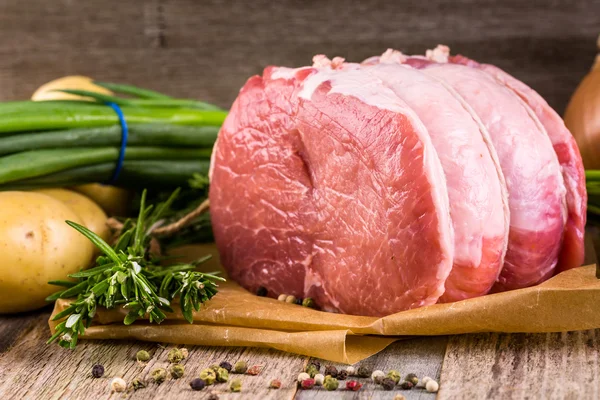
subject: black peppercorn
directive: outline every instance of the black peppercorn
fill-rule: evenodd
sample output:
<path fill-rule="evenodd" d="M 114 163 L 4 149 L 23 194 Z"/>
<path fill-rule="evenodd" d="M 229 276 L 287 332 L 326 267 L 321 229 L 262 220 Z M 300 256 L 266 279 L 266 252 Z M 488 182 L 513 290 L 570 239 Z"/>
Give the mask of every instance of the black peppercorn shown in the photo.
<path fill-rule="evenodd" d="M 347 376 L 348 376 L 347 371 L 343 370 L 342 370 L 338 372 L 337 379 L 340 380 L 346 380 Z"/>
<path fill-rule="evenodd" d="M 400 384 L 400 388 L 404 390 L 409 390 L 413 388 L 414 386 L 412 382 L 410 381 L 405 381 Z"/>
<path fill-rule="evenodd" d="M 204 389 L 206 385 L 205 381 L 199 378 L 195 378 L 190 382 L 190 386 L 192 390 L 198 391 Z"/>
<path fill-rule="evenodd" d="M 229 372 L 231 372 L 232 368 L 232 364 L 227 361 L 222 361 L 219 365 L 219 367 L 226 369 Z"/>
<path fill-rule="evenodd" d="M 208 400 L 219 400 L 219 396 L 215 393 L 211 393 L 207 399 Z"/>
<path fill-rule="evenodd" d="M 384 390 L 390 391 L 393 390 L 396 384 L 396 383 L 393 379 L 389 378 L 386 378 L 382 380 L 381 384 Z"/>
<path fill-rule="evenodd" d="M 295 302 L 295 304 L 300 305 L 302 305 L 303 300 L 301 298 L 297 298 Z"/>
<path fill-rule="evenodd" d="M 338 376 L 338 371 L 335 366 L 329 365 L 325 367 L 325 370 L 324 375 L 326 376 L 328 375 L 332 377 L 333 378 L 337 378 Z"/>
<path fill-rule="evenodd" d="M 409 381 L 410 382 L 415 386 L 418 384 L 419 380 L 416 374 L 412 373 L 410 373 L 405 377 L 405 381 Z"/>
<path fill-rule="evenodd" d="M 308 369 L 308 366 L 313 365 L 314 365 L 314 367 L 318 370 L 322 369 L 321 368 L 321 363 L 319 361 L 313 360 L 309 362 L 307 367 Z"/>
<path fill-rule="evenodd" d="M 365 378 L 370 377 L 372 373 L 372 369 L 370 367 L 363 365 L 359 366 L 359 367 L 357 371 L 357 375 L 360 377 Z"/>
<path fill-rule="evenodd" d="M 258 288 L 257 293 L 256 291 L 257 296 L 263 297 L 267 296 L 268 292 L 268 290 L 264 287 L 262 286 Z"/>
<path fill-rule="evenodd" d="M 99 378 L 103 376 L 104 372 L 104 368 L 102 365 L 98 364 L 97 364 L 93 366 L 92 371 L 92 376 L 95 378 Z"/>

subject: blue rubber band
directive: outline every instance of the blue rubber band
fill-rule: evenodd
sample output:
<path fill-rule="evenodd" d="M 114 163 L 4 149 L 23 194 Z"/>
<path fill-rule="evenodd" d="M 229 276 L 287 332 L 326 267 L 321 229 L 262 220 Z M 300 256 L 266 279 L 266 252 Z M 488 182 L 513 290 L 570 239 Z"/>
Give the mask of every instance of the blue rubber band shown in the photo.
<path fill-rule="evenodd" d="M 119 106 L 116 103 L 110 102 L 107 105 L 113 109 L 116 113 L 118 117 L 121 127 L 121 133 L 122 133 L 120 150 L 116 166 L 113 175 L 107 183 L 110 184 L 115 184 L 122 170 L 123 166 L 128 139 L 128 126 L 125 120 L 124 114 Z"/>

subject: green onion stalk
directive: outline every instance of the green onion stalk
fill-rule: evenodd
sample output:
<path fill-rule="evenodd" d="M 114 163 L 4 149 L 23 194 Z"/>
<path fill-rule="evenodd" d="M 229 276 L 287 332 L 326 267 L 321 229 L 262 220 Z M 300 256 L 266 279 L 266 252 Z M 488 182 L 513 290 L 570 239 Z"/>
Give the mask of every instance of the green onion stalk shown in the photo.
<path fill-rule="evenodd" d="M 586 178 L 586 185 L 588 197 L 588 218 L 591 223 L 600 224 L 600 170 L 585 170 Z"/>

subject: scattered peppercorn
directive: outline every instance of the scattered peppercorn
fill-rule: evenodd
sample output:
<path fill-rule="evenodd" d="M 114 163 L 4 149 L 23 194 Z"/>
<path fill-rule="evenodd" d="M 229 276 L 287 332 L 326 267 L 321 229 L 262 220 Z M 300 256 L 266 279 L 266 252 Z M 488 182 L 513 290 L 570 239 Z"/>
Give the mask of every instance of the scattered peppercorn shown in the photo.
<path fill-rule="evenodd" d="M 200 373 L 200 377 L 206 384 L 207 385 L 211 385 L 215 382 L 216 378 L 216 374 L 215 371 L 209 368 L 205 368 L 207 369 L 203 369 Z"/>
<path fill-rule="evenodd" d="M 146 387 L 146 382 L 143 380 L 139 378 L 135 378 L 132 382 L 131 384 L 134 390 L 136 391 L 140 389 L 142 389 Z"/>
<path fill-rule="evenodd" d="M 190 386 L 192 390 L 197 391 L 201 390 L 205 388 L 206 384 L 204 380 L 200 378 L 195 378 L 190 382 Z"/>
<path fill-rule="evenodd" d="M 320 362 L 316 360 L 313 360 L 308 363 L 307 368 L 312 365 L 318 370 L 322 369 L 321 368 L 321 364 Z"/>
<path fill-rule="evenodd" d="M 297 378 L 297 382 L 300 383 L 304 380 L 309 379 L 311 378 L 309 374 L 305 372 L 303 372 L 299 374 Z"/>
<path fill-rule="evenodd" d="M 346 383 L 346 388 L 347 390 L 358 391 L 363 386 L 362 383 L 359 382 L 355 380 L 351 380 L 347 382 Z"/>
<path fill-rule="evenodd" d="M 415 373 L 409 373 L 405 378 L 404 380 L 410 382 L 415 386 L 418 384 L 419 380 Z"/>
<path fill-rule="evenodd" d="M 325 368 L 324 376 L 329 376 L 327 375 L 331 376 L 333 378 L 337 378 L 338 374 L 338 371 L 336 367 L 332 365 L 327 365 Z"/>
<path fill-rule="evenodd" d="M 360 365 L 357 371 L 357 375 L 360 377 L 364 378 L 368 378 L 372 373 L 372 369 L 369 367 L 365 365 Z"/>
<path fill-rule="evenodd" d="M 348 374 L 348 376 L 355 376 L 356 372 L 356 368 L 352 366 L 348 366 L 347 368 L 346 366 L 346 371 Z"/>
<path fill-rule="evenodd" d="M 246 374 L 255 376 L 260 374 L 260 373 L 262 370 L 262 366 L 258 365 L 255 365 L 251 367 L 246 371 Z"/>
<path fill-rule="evenodd" d="M 277 300 L 280 301 L 285 302 L 287 297 L 287 295 L 285 294 L 281 294 L 279 295 Z"/>
<path fill-rule="evenodd" d="M 422 378 L 421 381 L 423 385 L 424 387 L 428 381 L 432 380 L 432 378 L 427 376 L 426 376 Z"/>
<path fill-rule="evenodd" d="M 103 376 L 104 372 L 104 368 L 102 365 L 98 364 L 97 364 L 92 367 L 92 376 L 95 378 L 99 378 Z"/>
<path fill-rule="evenodd" d="M 401 376 L 397 370 L 391 370 L 387 373 L 387 377 L 392 379 L 397 385 L 400 380 Z"/>
<path fill-rule="evenodd" d="M 150 355 L 147 351 L 143 350 L 141 350 L 136 353 L 136 360 L 142 362 L 147 362 L 149 359 L 150 361 Z"/>
<path fill-rule="evenodd" d="M 303 307 L 311 308 L 315 308 L 317 306 L 312 298 L 305 298 L 301 303 Z"/>
<path fill-rule="evenodd" d="M 217 371 L 216 372 L 216 380 L 219 382 L 227 382 L 229 379 L 229 372 L 224 368 L 219 367 Z"/>
<path fill-rule="evenodd" d="M 241 360 L 236 362 L 233 368 L 233 372 L 239 374 L 244 374 L 247 370 L 247 364 L 245 361 L 241 361 Z"/>
<path fill-rule="evenodd" d="M 151 372 L 151 377 L 154 382 L 158 384 L 160 384 L 166 380 L 167 376 L 167 371 L 163 368 L 157 368 Z"/>
<path fill-rule="evenodd" d="M 411 390 L 414 386 L 414 384 L 410 381 L 405 381 L 400 384 L 400 388 L 404 390 Z"/>
<path fill-rule="evenodd" d="M 174 348 L 169 351 L 169 352 L 167 357 L 170 364 L 171 363 L 176 364 L 180 362 L 184 359 L 184 355 L 183 354 L 179 348 Z"/>
<path fill-rule="evenodd" d="M 404 396 L 400 394 L 396 394 L 393 399 L 394 400 L 406 400 L 405 396 Z"/>
<path fill-rule="evenodd" d="M 393 379 L 389 378 L 384 378 L 381 383 L 382 386 L 384 390 L 388 390 L 389 391 L 393 390 L 396 384 Z"/>
<path fill-rule="evenodd" d="M 326 390 L 331 391 L 337 390 L 339 386 L 339 383 L 337 379 L 332 377 L 328 375 L 329 376 L 326 376 L 324 381 L 323 386 Z"/>
<path fill-rule="evenodd" d="M 381 384 L 381 381 L 385 378 L 385 374 L 383 371 L 379 370 L 376 370 L 372 372 L 371 377 L 372 381 L 376 384 Z"/>
<path fill-rule="evenodd" d="M 229 372 L 231 372 L 232 368 L 232 364 L 226 361 L 222 361 L 219 365 L 220 367 L 225 369 Z"/>
<path fill-rule="evenodd" d="M 234 379 L 230 382 L 229 389 L 233 392 L 241 392 L 242 386 L 242 381 L 239 379 Z"/>
<path fill-rule="evenodd" d="M 314 365 L 310 364 L 306 369 L 306 373 L 308 373 L 312 379 L 315 375 L 319 373 L 319 371 Z"/>
<path fill-rule="evenodd" d="M 288 303 L 292 304 L 296 302 L 296 297 L 292 295 L 288 295 L 285 300 L 286 303 Z"/>
<path fill-rule="evenodd" d="M 173 364 L 170 369 L 170 373 L 172 377 L 172 378 L 177 379 L 181 378 L 184 374 L 184 372 L 185 370 L 183 365 L 179 364 Z"/>
<path fill-rule="evenodd" d="M 315 380 L 310 378 L 304 380 L 300 383 L 300 387 L 305 390 L 307 390 L 312 389 L 315 385 Z"/>
<path fill-rule="evenodd" d="M 325 378 L 324 375 L 319 373 L 319 374 L 314 375 L 315 385 L 320 386 L 322 386 Z"/>
<path fill-rule="evenodd" d="M 432 379 L 431 379 L 426 383 L 425 387 L 428 393 L 429 392 L 434 393 L 438 391 L 439 390 L 439 386 L 438 382 Z"/>
<path fill-rule="evenodd" d="M 348 375 L 347 376 L 347 372 L 344 370 L 340 370 L 338 373 L 337 379 L 340 380 L 346 380 Z"/>
<path fill-rule="evenodd" d="M 280 389 L 282 385 L 281 381 L 278 379 L 274 379 L 270 381 L 269 388 L 274 389 Z"/>
<path fill-rule="evenodd" d="M 215 393 L 211 393 L 207 399 L 208 400 L 219 400 L 219 396 Z"/>
<path fill-rule="evenodd" d="M 182 354 L 184 359 L 188 358 L 189 354 L 189 352 L 187 348 L 182 348 L 180 349 L 181 353 Z"/>
<path fill-rule="evenodd" d="M 122 378 L 116 377 L 115 379 L 114 377 L 110 383 L 110 387 L 111 391 L 118 392 L 124 392 L 127 388 L 127 383 Z"/>
<path fill-rule="evenodd" d="M 297 298 L 294 303 L 294 304 L 298 305 L 302 305 L 303 301 L 301 298 Z"/>
<path fill-rule="evenodd" d="M 220 366 L 216 364 L 212 364 L 209 368 L 216 372 L 217 372 L 217 371 L 220 367 Z"/>
<path fill-rule="evenodd" d="M 256 291 L 257 296 L 263 297 L 267 296 L 268 292 L 268 290 L 264 287 L 262 286 L 258 288 L 257 293 Z"/>

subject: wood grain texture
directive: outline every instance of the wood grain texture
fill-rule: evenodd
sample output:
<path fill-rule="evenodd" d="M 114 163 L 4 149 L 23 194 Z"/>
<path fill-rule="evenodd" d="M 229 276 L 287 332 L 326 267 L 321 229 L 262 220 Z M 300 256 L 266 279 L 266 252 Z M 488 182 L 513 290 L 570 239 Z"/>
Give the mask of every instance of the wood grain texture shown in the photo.
<path fill-rule="evenodd" d="M 230 105 L 245 80 L 269 64 L 296 66 L 309 64 L 314 54 L 340 55 L 356 62 L 393 46 L 409 53 L 419 53 L 441 42 L 473 58 L 498 65 L 534 87 L 561 113 L 578 82 L 588 70 L 595 55 L 595 43 L 598 33 L 597 16 L 600 11 L 600 3 L 594 0 L 527 2 L 516 0 L 436 0 L 424 2 L 365 0 L 360 2 L 301 0 L 256 0 L 249 2 L 217 0 L 153 0 L 142 2 L 125 2 L 118 0 L 57 1 L 26 0 L 17 2 L 0 2 L 0 35 L 4 38 L 0 45 L 0 100 L 27 98 L 41 84 L 57 77 L 72 74 L 85 74 L 99 79 L 126 82 L 157 89 L 178 96 L 199 98 L 226 107 Z"/>

